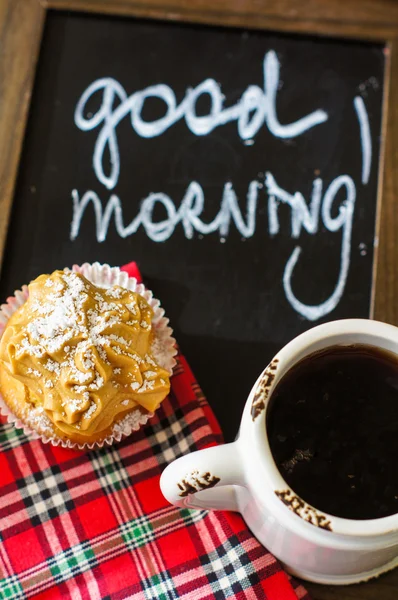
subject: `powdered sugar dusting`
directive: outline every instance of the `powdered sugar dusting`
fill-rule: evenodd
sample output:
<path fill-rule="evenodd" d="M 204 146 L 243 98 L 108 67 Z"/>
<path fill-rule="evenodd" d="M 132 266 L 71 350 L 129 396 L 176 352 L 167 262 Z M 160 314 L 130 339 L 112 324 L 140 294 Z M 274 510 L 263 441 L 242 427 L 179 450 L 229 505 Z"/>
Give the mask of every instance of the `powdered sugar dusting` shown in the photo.
<path fill-rule="evenodd" d="M 89 408 L 84 412 L 83 417 L 86 419 L 90 419 L 97 409 L 97 407 L 96 403 L 92 401 Z"/>
<path fill-rule="evenodd" d="M 153 296 L 142 284 L 137 284 L 133 278 L 129 278 L 117 268 L 112 268 L 95 263 L 95 266 L 86 264 L 81 267 L 74 267 L 74 270 L 86 276 L 91 282 L 108 291 L 113 285 L 123 285 L 128 290 L 142 294 L 152 307 L 155 312 L 153 319 L 155 327 L 155 339 L 160 336 L 164 351 L 158 353 L 165 358 L 162 365 L 170 372 L 175 361 L 173 357 L 176 353 L 174 346 L 174 340 L 170 337 L 171 331 L 167 326 L 168 320 L 163 318 L 164 312 L 160 307 L 160 303 Z M 152 413 L 144 412 L 133 408 L 123 420 L 115 424 L 112 434 L 98 442 L 77 444 L 68 439 L 61 439 L 54 435 L 51 422 L 43 411 L 44 418 L 39 427 L 34 427 L 33 431 L 25 425 L 19 421 L 17 426 L 24 427 L 25 432 L 36 437 L 35 430 L 39 428 L 42 432 L 47 428 L 47 433 L 41 435 L 42 441 L 66 447 L 91 448 L 110 444 L 115 440 L 119 441 L 123 436 L 128 435 L 151 417 Z M 0 337 L 8 319 L 26 300 L 28 296 L 26 285 L 22 292 L 16 292 L 15 298 L 9 300 L 7 305 L 0 309 Z M 35 349 L 31 349 L 31 357 L 44 358 L 42 363 L 43 373 L 40 377 L 45 381 L 46 370 L 59 376 L 59 371 L 62 365 L 45 356 L 38 344 L 35 344 Z M 143 308 L 144 303 L 132 303 L 127 307 L 124 301 L 124 306 L 133 317 L 128 324 L 140 328 L 139 309 Z M 1 399 L 0 395 L 0 411 L 7 416 L 9 422 L 18 422 Z M 51 294 L 57 294 L 65 285 L 54 284 L 50 279 L 50 283 L 45 283 L 45 287 L 51 289 Z M 47 308 L 38 306 L 37 318 L 49 316 L 49 312 Z M 114 355 L 125 353 L 116 345 L 111 343 L 110 348 Z M 106 353 L 102 345 L 95 349 L 103 360 Z M 105 301 L 108 311 L 115 311 L 115 302 Z M 63 356 L 71 352 L 69 343 L 63 346 Z M 40 411 L 32 414 L 32 426 L 34 426 L 34 419 L 40 420 Z M 86 413 L 90 415 L 95 409 L 95 404 L 89 404 Z M 118 300 L 119 292 L 107 294 L 110 299 Z M 113 371 L 116 376 L 122 374 L 119 366 Z M 148 355 L 142 358 L 137 356 L 142 362 L 152 358 Z M 22 345 L 28 348 L 29 340 L 22 340 Z M 166 381 L 162 377 L 159 384 L 166 385 Z M 128 406 L 130 401 L 123 400 L 123 406 Z M 95 378 L 89 382 L 84 382 L 83 386 L 94 382 Z M 87 393 L 79 389 L 79 396 Z M 115 387 L 121 387 L 120 382 L 115 382 Z M 120 309 L 116 312 L 120 315 Z M 158 360 L 154 352 L 156 362 Z M 46 392 L 49 399 L 50 394 Z M 151 376 L 146 374 L 146 378 Z M 61 358 L 58 354 L 57 359 Z M 153 361 L 154 366 L 157 364 Z"/>
<path fill-rule="evenodd" d="M 144 377 L 148 379 L 152 377 L 156 377 L 156 372 L 151 370 L 148 370 L 143 373 Z"/>
<path fill-rule="evenodd" d="M 52 424 L 50 420 L 47 416 L 42 406 L 38 406 L 40 407 L 31 408 L 27 417 L 27 421 L 30 426 L 39 431 L 48 435 L 53 435 L 53 428 Z"/>
<path fill-rule="evenodd" d="M 26 374 L 31 374 L 38 378 L 42 375 L 41 374 L 38 370 L 34 369 L 33 369 L 29 367 L 26 372 L 28 373 Z"/>
<path fill-rule="evenodd" d="M 119 299 L 126 294 L 126 290 L 120 287 L 113 287 L 115 288 L 110 288 L 106 291 L 106 295 L 111 297 Z"/>
<path fill-rule="evenodd" d="M 54 373 L 59 376 L 61 367 L 60 366 L 57 362 L 50 359 L 48 359 L 44 366 L 49 371 Z"/>
<path fill-rule="evenodd" d="M 16 353 L 34 356 L 38 351 L 48 358 L 43 361 L 44 370 L 57 376 L 55 396 L 52 402 L 47 402 L 46 409 L 56 412 L 58 427 L 62 420 L 70 425 L 70 415 L 80 413 L 77 422 L 74 415 L 73 427 L 83 419 L 89 419 L 96 415 L 96 403 L 89 404 L 91 392 L 98 392 L 112 379 L 112 387 L 108 389 L 108 398 L 117 400 L 117 382 L 111 378 L 121 373 L 121 368 L 106 370 L 105 365 L 111 366 L 111 352 L 128 357 L 131 371 L 126 372 L 127 377 L 132 377 L 137 367 L 130 361 L 134 361 L 143 371 L 142 378 L 132 384 L 130 391 L 140 394 L 155 391 L 156 379 L 160 369 L 149 355 L 145 356 L 149 361 L 154 370 L 147 370 L 144 358 L 130 348 L 137 343 L 136 336 L 140 335 L 140 345 L 149 343 L 152 310 L 142 297 L 117 287 L 101 292 L 82 276 L 72 272 L 58 272 L 47 278 L 45 286 L 51 291 L 43 296 L 39 287 L 32 289 L 31 309 L 33 316 L 26 326 L 27 335 L 19 346 L 16 342 Z M 126 320 L 130 318 L 132 310 L 138 318 L 134 323 L 143 331 L 126 329 Z M 45 389 L 54 388 L 54 378 L 42 378 L 40 372 L 31 370 L 41 380 Z"/>
<path fill-rule="evenodd" d="M 137 389 L 137 393 L 143 393 L 154 389 L 155 385 L 155 382 L 152 380 L 145 380 L 141 386 Z"/>
<path fill-rule="evenodd" d="M 82 332 L 82 320 L 81 311 L 85 301 L 87 299 L 86 286 L 83 279 L 72 273 L 65 273 L 62 277 L 65 285 L 59 284 L 54 293 L 49 296 L 50 302 L 44 305 L 34 305 L 33 310 L 37 312 L 41 315 L 28 323 L 27 328 L 30 339 L 37 343 L 41 350 L 49 354 L 53 354 L 62 348 L 67 341 L 78 335 Z M 33 350 L 32 344 L 27 342 L 23 351 L 29 353 Z"/>

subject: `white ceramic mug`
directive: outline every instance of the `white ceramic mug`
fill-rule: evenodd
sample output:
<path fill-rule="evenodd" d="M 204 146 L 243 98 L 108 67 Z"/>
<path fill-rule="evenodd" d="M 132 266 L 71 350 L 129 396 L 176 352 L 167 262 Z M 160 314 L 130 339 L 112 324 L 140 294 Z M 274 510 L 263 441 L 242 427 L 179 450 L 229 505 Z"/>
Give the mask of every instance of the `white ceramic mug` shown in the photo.
<path fill-rule="evenodd" d="M 366 319 L 350 319 L 331 322 L 312 328 L 287 344 L 275 357 L 259 377 L 252 389 L 245 405 L 239 433 L 235 442 L 198 451 L 179 458 L 169 465 L 162 474 L 160 485 L 165 498 L 173 504 L 190 508 L 223 509 L 239 511 L 258 540 L 273 554 L 282 561 L 291 573 L 307 580 L 328 584 L 348 584 L 366 580 L 398 566 L 398 514 L 383 518 L 368 520 L 355 520 L 340 518 L 322 513 L 299 498 L 286 483 L 279 472 L 273 459 L 268 442 L 265 419 L 268 404 L 275 386 L 283 375 L 295 364 L 309 354 L 335 345 L 366 344 L 389 350 L 398 355 L 398 327 Z"/>

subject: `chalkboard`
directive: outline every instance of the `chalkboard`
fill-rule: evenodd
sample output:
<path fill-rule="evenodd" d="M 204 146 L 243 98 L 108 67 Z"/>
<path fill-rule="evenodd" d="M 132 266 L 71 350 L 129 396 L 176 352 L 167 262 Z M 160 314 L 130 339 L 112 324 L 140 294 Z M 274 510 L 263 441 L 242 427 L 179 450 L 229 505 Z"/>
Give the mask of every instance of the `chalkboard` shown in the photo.
<path fill-rule="evenodd" d="M 243 404 L 257 375 L 281 346 L 308 327 L 335 318 L 371 316 L 373 269 L 383 91 L 384 53 L 382 45 L 238 30 L 48 11 L 15 195 L 0 284 L 1 299 L 41 273 L 77 263 L 97 261 L 119 265 L 136 259 L 148 284 L 165 307 L 179 343 L 221 423 L 227 440 L 235 436 Z"/>

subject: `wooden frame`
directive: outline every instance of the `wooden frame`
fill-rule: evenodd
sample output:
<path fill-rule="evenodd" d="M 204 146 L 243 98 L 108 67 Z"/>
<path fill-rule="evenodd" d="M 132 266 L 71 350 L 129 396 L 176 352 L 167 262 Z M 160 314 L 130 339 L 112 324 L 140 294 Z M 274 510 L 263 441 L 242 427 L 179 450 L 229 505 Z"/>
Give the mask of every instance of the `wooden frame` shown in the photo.
<path fill-rule="evenodd" d="M 376 250 L 374 266 L 372 313 L 376 319 L 398 324 L 398 203 L 395 210 L 395 200 L 398 196 L 398 3 L 394 0 L 286 0 L 244 0 L 96 0 L 0 0 L 0 242 L 0 267 L 2 261 L 15 184 L 44 23 L 47 9 L 63 9 L 201 23 L 218 24 L 296 33 L 313 34 L 377 41 L 386 44 L 387 54 L 379 191 L 378 214 L 376 227 L 379 244 Z M 387 600 L 395 598 L 398 587 L 398 570 L 377 581 L 349 588 L 331 588 L 308 584 L 314 599 L 374 599 Z"/>

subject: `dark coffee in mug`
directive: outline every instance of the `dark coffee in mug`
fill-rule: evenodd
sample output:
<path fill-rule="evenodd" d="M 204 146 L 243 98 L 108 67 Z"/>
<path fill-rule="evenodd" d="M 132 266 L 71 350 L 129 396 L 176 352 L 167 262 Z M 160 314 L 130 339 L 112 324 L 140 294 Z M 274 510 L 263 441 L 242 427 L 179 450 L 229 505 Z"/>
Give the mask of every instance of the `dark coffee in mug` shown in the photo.
<path fill-rule="evenodd" d="M 276 464 L 283 478 L 298 496 L 319 510 L 335 516 L 353 519 L 374 519 L 398 513 L 398 357 L 392 353 L 367 345 L 335 346 L 306 357 L 291 368 L 282 378 L 273 391 L 267 413 L 267 429 L 270 446 Z"/>

